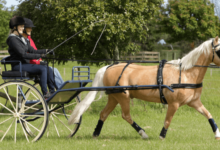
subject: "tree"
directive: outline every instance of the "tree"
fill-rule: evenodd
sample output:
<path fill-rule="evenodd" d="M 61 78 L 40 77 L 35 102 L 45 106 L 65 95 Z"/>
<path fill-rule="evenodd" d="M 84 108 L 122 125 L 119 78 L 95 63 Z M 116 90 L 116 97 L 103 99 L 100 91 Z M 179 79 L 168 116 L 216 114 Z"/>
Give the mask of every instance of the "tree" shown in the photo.
<path fill-rule="evenodd" d="M 6 8 L 5 7 L 6 1 L 4 0 L 0 0 L 0 23 L 1 21 L 0 26 L 0 49 L 2 49 L 2 48 L 7 46 L 6 41 L 7 38 L 10 30 L 9 27 L 9 21 L 12 16 L 12 13 Z"/>
<path fill-rule="evenodd" d="M 185 40 L 191 42 L 192 42 L 196 40 L 206 40 L 209 38 L 214 37 L 219 34 L 219 22 L 218 17 L 214 15 L 214 5 L 208 0 L 169 0 L 169 6 L 162 11 L 166 13 L 161 14 L 161 22 L 164 26 L 163 30 L 171 35 L 171 37 L 170 41 L 174 42 L 177 41 Z"/>
<path fill-rule="evenodd" d="M 32 19 L 37 26 L 33 33 L 33 38 L 37 40 L 36 44 L 42 48 L 48 47 L 52 48 L 75 33 L 83 29 L 95 21 L 104 20 L 104 21 L 96 24 L 92 24 L 89 28 L 56 50 L 56 53 L 59 58 L 70 58 L 74 57 L 80 59 L 88 59 L 92 60 L 103 59 L 119 59 L 119 53 L 126 52 L 124 53 L 129 53 L 140 50 L 140 46 L 139 43 L 145 40 L 148 33 L 147 30 L 148 27 L 146 22 L 151 19 L 158 10 L 159 6 L 161 0 L 108 0 L 64 0 L 60 1 L 38 0 L 27 0 L 21 3 L 16 14 L 20 14 L 25 17 Z M 101 38 L 93 55 L 91 55 L 96 42 L 100 35 L 105 24 L 106 24 L 106 28 Z"/>

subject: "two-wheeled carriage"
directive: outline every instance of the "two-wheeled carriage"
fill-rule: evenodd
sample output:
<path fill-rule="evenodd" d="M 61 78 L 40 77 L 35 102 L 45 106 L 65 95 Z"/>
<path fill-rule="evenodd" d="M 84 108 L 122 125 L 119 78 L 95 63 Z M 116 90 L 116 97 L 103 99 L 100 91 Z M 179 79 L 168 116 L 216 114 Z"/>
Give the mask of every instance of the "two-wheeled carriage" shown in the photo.
<path fill-rule="evenodd" d="M 58 136 L 67 136 L 72 137 L 77 131 L 81 123 L 81 118 L 78 123 L 72 126 L 68 126 L 68 118 L 75 105 L 80 102 L 80 98 L 77 95 L 82 91 L 74 91 L 69 89 L 82 87 L 86 86 L 87 83 L 91 82 L 90 77 L 90 72 L 89 67 L 79 67 L 87 71 L 77 71 L 77 73 L 82 72 L 86 73 L 87 80 L 74 80 L 74 76 L 71 81 L 66 81 L 51 97 L 45 100 L 41 93 L 38 89 L 39 85 L 39 79 L 37 75 L 32 75 L 27 72 L 23 71 L 14 71 L 7 71 L 6 64 L 9 64 L 13 61 L 7 61 L 7 57 L 0 62 L 5 66 L 5 71 L 2 72 L 2 78 L 4 81 L 4 83 L 0 85 L 0 124 L 1 128 L 0 139 L 2 141 L 6 138 L 14 139 L 16 141 L 18 135 L 24 135 L 28 141 L 36 141 L 40 139 L 46 130 L 48 130 L 47 135 L 49 134 L 49 127 L 47 128 L 48 124 L 52 124 Z M 74 68 L 80 68 L 78 67 L 73 67 L 73 76 L 74 74 Z M 34 80 L 34 85 L 30 84 Z"/>

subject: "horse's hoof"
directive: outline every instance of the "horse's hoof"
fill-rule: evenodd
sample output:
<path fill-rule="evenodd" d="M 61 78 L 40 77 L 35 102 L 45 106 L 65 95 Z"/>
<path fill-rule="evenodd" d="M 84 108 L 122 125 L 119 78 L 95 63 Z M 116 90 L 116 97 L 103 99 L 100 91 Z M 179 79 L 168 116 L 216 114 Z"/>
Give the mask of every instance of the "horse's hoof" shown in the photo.
<path fill-rule="evenodd" d="M 99 136 L 94 136 L 93 134 L 93 139 L 97 139 L 98 137 Z"/>
<path fill-rule="evenodd" d="M 158 137 L 162 140 L 166 139 L 164 137 L 160 136 Z"/>
<path fill-rule="evenodd" d="M 215 137 L 216 140 L 220 140 L 220 137 Z"/>
<path fill-rule="evenodd" d="M 148 139 L 148 135 L 143 131 L 145 130 L 140 130 L 139 133 L 142 137 L 142 139 Z"/>

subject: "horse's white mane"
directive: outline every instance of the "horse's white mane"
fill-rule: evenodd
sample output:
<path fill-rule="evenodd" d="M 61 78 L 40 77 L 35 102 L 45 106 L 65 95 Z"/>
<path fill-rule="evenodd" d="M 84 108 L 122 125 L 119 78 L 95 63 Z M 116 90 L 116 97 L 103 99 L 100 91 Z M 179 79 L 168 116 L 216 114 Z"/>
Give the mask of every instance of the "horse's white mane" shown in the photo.
<path fill-rule="evenodd" d="M 181 68 L 181 70 L 187 70 L 193 67 L 202 53 L 206 54 L 205 55 L 209 53 L 211 51 L 209 51 L 211 47 L 211 43 L 213 39 L 209 39 L 211 40 L 208 40 L 204 42 L 199 46 L 195 48 L 195 49 L 191 51 L 181 59 L 175 60 L 173 60 L 166 63 L 170 63 L 172 64 L 179 69 L 180 63 L 182 63 Z"/>

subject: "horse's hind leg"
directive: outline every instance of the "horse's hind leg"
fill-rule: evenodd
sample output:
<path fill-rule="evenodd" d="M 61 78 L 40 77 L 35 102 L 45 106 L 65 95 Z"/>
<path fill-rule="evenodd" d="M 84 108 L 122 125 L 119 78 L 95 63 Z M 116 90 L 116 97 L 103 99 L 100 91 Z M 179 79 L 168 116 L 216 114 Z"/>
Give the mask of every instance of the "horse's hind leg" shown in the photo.
<path fill-rule="evenodd" d="M 168 128 L 169 127 L 173 117 L 175 113 L 179 107 L 179 105 L 177 104 L 168 104 L 168 108 L 164 124 L 164 128 L 163 126 L 161 133 L 160 134 L 160 139 L 164 139 L 166 136 L 166 135 Z"/>
<path fill-rule="evenodd" d="M 111 95 L 108 95 L 108 102 L 104 109 L 101 111 L 100 118 L 94 132 L 93 133 L 93 137 L 95 137 L 99 136 L 100 133 L 104 122 L 107 118 L 108 116 L 114 109 L 118 103 L 116 99 Z"/>
<path fill-rule="evenodd" d="M 122 118 L 128 122 L 130 124 L 131 124 L 132 127 L 141 135 L 143 139 L 147 139 L 148 137 L 144 130 L 137 124 L 132 120 L 130 113 L 130 98 L 121 98 L 119 102 L 120 105 L 122 110 Z"/>
<path fill-rule="evenodd" d="M 212 116 L 209 112 L 203 105 L 200 100 L 196 100 L 198 101 L 194 101 L 188 104 L 188 106 L 195 108 L 196 110 L 207 118 L 210 124 L 215 135 L 215 138 L 218 140 L 220 140 L 220 133 L 218 128 L 213 118 L 212 117 Z"/>

